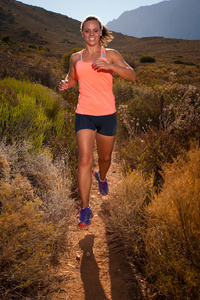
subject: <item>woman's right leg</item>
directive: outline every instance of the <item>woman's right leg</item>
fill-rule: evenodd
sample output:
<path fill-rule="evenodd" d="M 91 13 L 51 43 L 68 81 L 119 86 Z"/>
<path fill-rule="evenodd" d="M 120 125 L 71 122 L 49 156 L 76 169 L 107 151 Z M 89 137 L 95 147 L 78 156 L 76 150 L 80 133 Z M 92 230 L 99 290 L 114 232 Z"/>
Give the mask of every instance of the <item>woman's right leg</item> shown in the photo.
<path fill-rule="evenodd" d="M 82 202 L 82 207 L 88 207 L 89 205 L 89 200 L 91 185 L 92 180 L 91 173 L 91 169 L 93 161 L 93 151 L 96 133 L 95 131 L 88 129 L 82 129 L 77 132 L 77 141 L 79 153 L 78 164 L 78 182 L 80 195 Z"/>

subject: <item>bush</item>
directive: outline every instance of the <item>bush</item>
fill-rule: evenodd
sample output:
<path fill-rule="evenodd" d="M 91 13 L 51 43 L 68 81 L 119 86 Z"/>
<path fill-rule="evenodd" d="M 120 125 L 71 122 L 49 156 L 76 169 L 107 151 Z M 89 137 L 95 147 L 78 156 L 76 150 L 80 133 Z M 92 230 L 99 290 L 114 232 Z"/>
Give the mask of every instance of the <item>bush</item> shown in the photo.
<path fill-rule="evenodd" d="M 199 299 L 200 297 L 200 201 L 200 148 L 190 150 L 185 156 L 180 157 L 171 165 L 165 165 L 164 172 L 164 184 L 162 190 L 158 195 L 154 194 L 154 198 L 148 207 L 147 211 L 149 215 L 148 229 L 143 237 L 145 241 L 146 249 L 148 256 L 148 264 L 147 268 L 148 276 L 155 279 L 152 283 L 158 286 L 161 291 L 171 299 Z"/>
<path fill-rule="evenodd" d="M 38 48 L 41 52 L 42 50 L 47 52 L 51 52 L 50 48 L 46 47 L 40 45 Z"/>
<path fill-rule="evenodd" d="M 188 140 L 193 139 L 199 142 L 200 136 L 200 90 L 194 86 L 189 85 L 186 89 L 181 99 L 177 101 L 173 104 L 168 107 L 164 112 L 163 120 L 169 120 L 168 125 L 166 122 L 165 128 L 169 131 L 173 132 L 177 136 L 183 140 L 183 144 L 187 143 Z"/>
<path fill-rule="evenodd" d="M 150 56 L 144 56 L 140 57 L 140 62 L 143 63 L 153 63 L 157 60 L 156 59 Z"/>
<path fill-rule="evenodd" d="M 6 44 L 10 44 L 11 43 L 10 38 L 9 36 L 4 36 L 2 39 L 2 41 L 6 43 Z"/>
<path fill-rule="evenodd" d="M 136 86 L 130 83 L 126 84 L 120 81 L 114 82 L 114 92 L 116 99 L 118 118 L 118 127 L 117 136 L 119 140 L 129 139 L 134 137 L 142 132 L 146 132 L 150 126 L 154 127 L 159 128 L 160 124 L 159 117 L 161 113 L 161 104 L 162 96 L 161 91 L 148 87 L 144 86 Z M 165 106 L 169 100 L 166 97 L 165 102 Z"/>
<path fill-rule="evenodd" d="M 128 101 L 133 98 L 134 92 L 134 87 L 132 83 L 124 81 L 119 78 L 116 80 L 114 80 L 113 88 L 113 92 L 115 97 L 116 104 L 117 106 L 122 104 L 126 104 L 127 102 Z"/>
<path fill-rule="evenodd" d="M 200 203 L 200 150 L 198 146 L 193 148 L 189 152 L 185 152 L 180 156 L 171 164 L 166 164 L 162 165 L 164 183 L 159 193 L 153 189 L 153 177 L 147 180 L 143 177 L 142 173 L 137 170 L 127 173 L 125 177 L 119 183 L 112 199 L 112 211 L 111 218 L 116 229 L 118 230 L 125 249 L 130 262 L 140 269 L 143 273 L 154 294 L 155 299 L 167 299 L 171 299 L 180 300 L 184 299 L 191 300 L 200 298 Z"/>
<path fill-rule="evenodd" d="M 172 163 L 174 158 L 182 151 L 182 148 L 179 141 L 173 135 L 168 132 L 160 131 L 162 130 L 150 129 L 147 133 L 143 133 L 135 138 L 130 140 L 122 149 L 122 157 L 124 160 L 124 167 L 127 173 L 131 168 L 131 170 L 136 169 L 140 170 L 146 178 L 150 178 L 154 173 L 154 186 L 158 188 L 163 183 L 162 172 L 162 164 L 166 162 Z"/>
<path fill-rule="evenodd" d="M 149 87 L 142 85 L 135 85 L 131 83 L 124 82 L 120 80 L 114 82 L 113 88 L 116 101 L 118 117 L 118 138 L 124 140 L 124 138 L 131 138 L 136 135 L 142 132 L 147 132 L 150 127 L 161 128 L 166 129 L 164 122 L 168 121 L 164 119 L 163 110 L 167 111 L 169 107 L 175 107 L 179 101 L 181 101 L 187 91 L 187 88 L 181 85 L 177 85 L 167 84 L 161 86 L 157 85 L 154 87 Z M 162 123 L 161 120 L 161 115 L 163 115 Z M 169 121 L 174 121 L 174 119 Z"/>
<path fill-rule="evenodd" d="M 72 176 L 76 179 L 77 167 L 77 149 L 75 127 L 75 122 L 74 103 L 77 102 L 77 93 L 75 89 L 72 90 L 70 94 L 66 91 L 68 103 L 65 104 L 62 97 L 51 90 L 40 85 L 8 78 L 0 81 L 0 112 L 1 116 L 0 123 L 0 140 L 4 140 L 7 144 L 15 142 L 19 144 L 25 140 L 31 142 L 34 150 L 38 150 L 42 147 L 51 147 L 51 152 L 54 159 L 65 155 L 69 158 Z M 73 189 L 76 189 L 76 180 L 74 179 L 74 185 Z"/>
<path fill-rule="evenodd" d="M 60 107 L 62 99 L 58 97 L 58 95 L 50 90 L 40 85 L 36 85 L 26 82 L 8 78 L 0 81 L 0 100 L 1 98 L 0 107 L 1 116 L 0 123 L 0 139 L 4 139 L 8 142 L 28 140 L 33 144 L 35 148 L 39 148 L 46 142 L 49 132 L 53 131 L 55 135 L 61 134 L 64 124 L 64 112 Z"/>
<path fill-rule="evenodd" d="M 48 87 L 55 90 L 58 88 L 58 84 L 60 79 L 53 69 L 50 65 L 51 64 L 45 64 L 41 62 L 38 62 L 33 65 L 31 64 L 28 69 L 28 74 L 25 74 L 30 81 L 35 82 Z"/>
<path fill-rule="evenodd" d="M 60 251 L 65 249 L 66 245 L 65 237 L 67 232 L 70 219 L 70 212 L 73 207 L 73 203 L 70 197 L 70 191 L 71 183 L 68 162 L 66 158 L 59 159 L 52 163 L 51 158 L 47 152 L 30 155 L 31 146 L 24 144 L 19 147 L 15 146 L 6 146 L 0 142 L 0 187 L 1 203 L 0 226 L 0 238 L 2 242 L 0 248 L 0 265 L 1 269 L 0 282 L 0 299 L 39 299 L 46 296 L 47 292 L 51 292 L 56 287 L 57 282 L 52 271 L 52 263 L 59 262 L 59 255 Z"/>
<path fill-rule="evenodd" d="M 80 49 L 78 48 L 73 48 L 69 53 L 65 53 L 62 58 L 61 63 L 62 68 L 65 73 L 68 73 L 69 69 L 70 58 L 73 53 L 80 51 Z"/>
<path fill-rule="evenodd" d="M 195 66 L 195 64 L 191 62 L 184 62 L 180 60 L 175 60 L 174 63 L 177 64 L 187 65 L 191 66 Z"/>
<path fill-rule="evenodd" d="M 122 124 L 126 130 L 125 138 L 128 134 L 128 136 L 122 148 L 122 157 L 124 161 L 125 170 L 128 171 L 135 168 L 141 170 L 145 176 L 150 177 L 153 171 L 155 178 L 155 186 L 159 185 L 162 181 L 162 164 L 165 162 L 172 162 L 183 149 L 189 150 L 191 141 L 200 142 L 200 103 L 199 90 L 193 86 L 189 86 L 179 91 L 179 97 L 174 94 L 172 94 L 174 101 L 161 111 L 160 125 L 161 129 L 154 128 L 151 123 L 149 127 L 142 128 L 146 129 L 141 133 L 140 118 L 131 118 L 131 112 L 134 108 L 134 106 L 123 105 L 121 114 Z M 150 112 L 148 112 L 148 104 L 145 112 L 141 112 L 138 116 L 142 114 L 150 115 L 151 109 L 149 105 Z M 158 116 L 158 107 L 157 109 L 157 118 Z M 145 101 L 144 103 L 144 111 L 145 109 Z M 154 120 L 153 125 L 156 124 Z"/>
<path fill-rule="evenodd" d="M 120 234 L 121 240 L 122 240 L 127 254 L 130 260 L 138 266 L 144 265 L 146 263 L 145 258 L 145 247 L 142 235 L 144 230 L 146 230 L 146 217 L 145 208 L 148 204 L 152 188 L 152 180 L 145 180 L 141 172 L 133 170 L 133 171 L 128 173 L 118 185 L 115 191 L 112 201 L 112 214 L 111 218 L 114 226 Z"/>
<path fill-rule="evenodd" d="M 24 46 L 16 46 L 8 46 L 12 49 L 9 49 L 12 55 L 5 52 L 1 52 L 0 59 L 0 66 L 1 64 L 0 73 L 0 80 L 9 77 L 13 77 L 19 80 L 28 80 L 32 82 L 41 84 L 55 90 L 58 90 L 58 85 L 61 76 L 61 72 L 56 71 L 55 66 L 53 67 L 49 64 L 44 61 L 44 59 L 38 61 L 38 57 L 33 60 L 28 59 L 25 55 L 21 56 L 18 53 L 25 50 Z M 43 50 L 48 51 L 44 48 L 43 46 Z M 54 63 L 52 61 L 52 66 Z"/>
<path fill-rule="evenodd" d="M 32 44 L 30 44 L 29 43 L 28 48 L 34 49 L 38 49 L 36 48 L 38 47 Z"/>
<path fill-rule="evenodd" d="M 31 31 L 27 29 L 23 29 L 21 32 L 21 36 L 24 37 L 26 37 L 30 35 L 31 33 Z"/>

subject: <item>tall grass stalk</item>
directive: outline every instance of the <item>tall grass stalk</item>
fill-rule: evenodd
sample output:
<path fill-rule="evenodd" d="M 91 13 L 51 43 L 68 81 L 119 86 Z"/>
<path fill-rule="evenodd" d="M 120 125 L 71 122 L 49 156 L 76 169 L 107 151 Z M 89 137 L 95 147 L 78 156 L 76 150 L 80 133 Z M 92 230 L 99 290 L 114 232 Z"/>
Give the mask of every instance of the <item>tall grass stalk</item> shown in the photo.
<path fill-rule="evenodd" d="M 148 260 L 147 269 L 148 275 L 156 279 L 155 283 L 163 293 L 173 299 L 200 299 L 200 226 L 199 228 L 200 221 L 200 148 L 190 150 L 185 156 L 179 158 L 171 165 L 166 165 L 164 169 L 164 184 L 162 190 L 158 195 L 154 194 L 154 198 L 147 209 L 149 216 L 148 225 L 148 229 L 143 237 L 145 241 L 146 249 L 148 256 Z"/>
<path fill-rule="evenodd" d="M 0 222 L 0 265 L 1 269 L 0 282 L 0 298 L 5 300 L 9 299 L 39 299 L 45 296 L 47 292 L 52 292 L 59 285 L 52 271 L 52 263 L 58 263 L 60 251 L 66 250 L 67 245 L 66 236 L 71 218 L 71 212 L 74 204 L 71 198 L 71 182 L 69 165 L 66 157 L 58 159 L 53 163 L 49 152 L 38 152 L 36 155 L 30 154 L 32 146 L 28 144 L 7 146 L 0 142 L 0 203 L 1 207 Z"/>
<path fill-rule="evenodd" d="M 153 188 L 154 181 L 153 176 L 149 180 L 145 179 L 141 171 L 135 170 L 126 174 L 123 180 L 119 183 L 112 200 L 113 204 L 113 212 L 112 217 L 113 223 L 119 232 L 130 261 L 143 270 L 153 291 L 158 293 L 167 299 L 171 299 L 180 300 L 184 299 L 191 300 L 200 298 L 200 226 L 200 151 L 199 147 L 193 145 L 189 151 L 185 152 L 172 163 L 162 165 L 163 175 L 163 185 L 159 192 Z"/>
<path fill-rule="evenodd" d="M 141 172 L 133 170 L 132 172 L 128 173 L 118 185 L 114 196 L 112 200 L 113 205 L 113 209 L 112 220 L 114 225 L 119 231 L 127 253 L 130 260 L 134 261 L 137 265 L 144 264 L 145 250 L 142 234 L 145 229 L 146 215 L 145 208 L 148 204 L 153 184 L 152 180 L 145 180 Z"/>

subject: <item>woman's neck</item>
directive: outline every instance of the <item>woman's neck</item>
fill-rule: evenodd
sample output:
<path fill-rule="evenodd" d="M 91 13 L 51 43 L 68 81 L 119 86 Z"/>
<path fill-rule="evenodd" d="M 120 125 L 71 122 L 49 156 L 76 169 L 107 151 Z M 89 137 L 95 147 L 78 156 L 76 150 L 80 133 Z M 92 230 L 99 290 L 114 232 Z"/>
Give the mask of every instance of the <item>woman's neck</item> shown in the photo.
<path fill-rule="evenodd" d="M 86 45 L 86 47 L 84 51 L 85 53 L 93 55 L 94 54 L 101 51 L 101 45 L 100 44 L 98 45 L 92 46 Z"/>
<path fill-rule="evenodd" d="M 86 46 L 86 47 L 83 51 L 83 61 L 89 62 L 92 61 L 99 59 L 100 59 L 101 55 L 101 45 L 97 46 L 99 47 L 94 46 L 96 47 L 90 47 Z"/>

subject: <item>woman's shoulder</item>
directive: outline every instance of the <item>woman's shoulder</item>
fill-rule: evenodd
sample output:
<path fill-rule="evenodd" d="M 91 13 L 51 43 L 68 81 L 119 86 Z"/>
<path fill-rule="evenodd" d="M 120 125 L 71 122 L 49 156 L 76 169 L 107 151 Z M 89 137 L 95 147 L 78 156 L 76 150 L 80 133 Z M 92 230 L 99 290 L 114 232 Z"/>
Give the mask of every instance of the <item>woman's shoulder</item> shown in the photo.
<path fill-rule="evenodd" d="M 74 62 L 78 61 L 78 59 L 82 51 L 81 49 L 80 51 L 76 52 L 71 55 L 71 61 Z"/>
<path fill-rule="evenodd" d="M 120 56 L 119 52 L 117 50 L 109 48 L 105 48 L 106 54 L 106 56 L 108 60 L 112 60 Z"/>
<path fill-rule="evenodd" d="M 120 53 L 116 50 L 111 48 L 105 48 L 106 54 L 111 55 L 117 55 Z"/>

